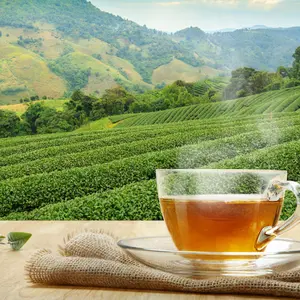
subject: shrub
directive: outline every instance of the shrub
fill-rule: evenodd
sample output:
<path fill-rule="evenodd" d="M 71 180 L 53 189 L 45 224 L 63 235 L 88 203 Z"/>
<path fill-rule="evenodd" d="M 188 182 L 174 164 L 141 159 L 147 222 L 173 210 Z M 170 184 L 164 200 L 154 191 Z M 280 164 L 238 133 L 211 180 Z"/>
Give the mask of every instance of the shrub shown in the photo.
<path fill-rule="evenodd" d="M 48 205 L 39 209 L 36 209 L 30 212 L 18 213 L 13 213 L 2 219 L 11 220 L 162 220 L 159 203 L 156 190 L 156 184 L 154 180 L 150 180 L 148 181 L 143 181 L 125 186 L 101 193 L 98 193 L 69 201 Z"/>

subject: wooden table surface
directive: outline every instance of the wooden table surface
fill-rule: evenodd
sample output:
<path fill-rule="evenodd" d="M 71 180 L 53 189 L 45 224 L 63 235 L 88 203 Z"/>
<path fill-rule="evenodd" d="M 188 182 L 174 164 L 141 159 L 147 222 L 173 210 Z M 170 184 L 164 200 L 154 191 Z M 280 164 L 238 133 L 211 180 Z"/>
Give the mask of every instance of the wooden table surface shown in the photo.
<path fill-rule="evenodd" d="M 111 290 L 105 289 L 70 287 L 49 287 L 29 284 L 24 279 L 24 266 L 25 262 L 36 249 L 43 248 L 47 248 L 56 251 L 58 244 L 62 244 L 63 237 L 70 233 L 87 229 L 94 229 L 101 228 L 109 231 L 120 237 L 129 237 L 161 235 L 167 235 L 167 230 L 163 222 L 159 221 L 155 222 L 133 221 L 64 221 L 60 222 L 56 221 L 25 221 L 21 222 L 9 221 L 0 221 L 0 233 L 4 235 L 11 231 L 21 231 L 33 233 L 32 237 L 20 252 L 11 251 L 7 246 L 0 245 L 0 300 L 35 299 L 107 299 L 114 300 L 118 299 L 169 300 L 193 300 L 197 299 L 210 300 L 240 300 L 245 299 L 252 300 L 265 299 L 263 300 L 280 299 L 275 297 L 216 295 L 203 295 L 176 293 L 171 293 L 147 291 Z M 287 237 L 292 237 L 299 236 L 300 228 L 297 228 L 284 235 Z"/>

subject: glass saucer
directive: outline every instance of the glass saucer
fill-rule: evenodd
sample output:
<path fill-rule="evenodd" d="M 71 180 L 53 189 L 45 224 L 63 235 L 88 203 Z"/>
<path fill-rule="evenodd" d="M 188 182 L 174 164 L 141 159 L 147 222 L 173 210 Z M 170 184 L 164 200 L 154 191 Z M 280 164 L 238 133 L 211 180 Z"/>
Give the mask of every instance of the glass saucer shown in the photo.
<path fill-rule="evenodd" d="M 289 239 L 276 238 L 269 244 L 264 252 L 204 252 L 178 251 L 175 246 L 171 237 L 147 237 L 119 240 L 118 245 L 122 248 L 136 260 L 150 267 L 167 272 L 179 275 L 191 277 L 205 277 L 228 276 L 261 276 L 290 270 L 300 265 L 300 241 Z"/>

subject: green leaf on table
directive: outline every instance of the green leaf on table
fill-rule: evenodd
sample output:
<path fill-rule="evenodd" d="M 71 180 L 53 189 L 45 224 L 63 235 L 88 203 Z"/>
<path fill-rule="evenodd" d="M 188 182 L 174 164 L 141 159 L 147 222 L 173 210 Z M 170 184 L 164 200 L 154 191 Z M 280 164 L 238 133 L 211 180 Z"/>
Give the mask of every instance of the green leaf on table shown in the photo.
<path fill-rule="evenodd" d="M 22 232 L 10 232 L 7 236 L 8 241 L 12 248 L 12 249 L 16 251 L 21 249 L 24 245 L 30 238 L 32 235 L 33 234 Z"/>
<path fill-rule="evenodd" d="M 5 236 L 4 236 L 0 234 L 0 242 L 5 239 Z"/>

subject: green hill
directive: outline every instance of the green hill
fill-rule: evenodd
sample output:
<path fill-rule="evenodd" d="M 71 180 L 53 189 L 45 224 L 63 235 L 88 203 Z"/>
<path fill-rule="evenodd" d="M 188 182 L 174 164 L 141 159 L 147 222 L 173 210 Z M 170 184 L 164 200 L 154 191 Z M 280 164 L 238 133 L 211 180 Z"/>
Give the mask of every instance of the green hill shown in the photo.
<path fill-rule="evenodd" d="M 59 111 L 62 111 L 64 107 L 64 104 L 69 100 L 63 99 L 46 99 L 48 100 L 43 100 L 35 101 L 36 104 L 36 102 L 40 102 L 44 103 L 46 107 L 54 108 Z M 7 110 L 16 112 L 18 116 L 20 116 L 25 112 L 28 107 L 29 106 L 25 103 L 18 103 L 20 104 L 1 105 L 0 106 L 0 110 Z"/>
<path fill-rule="evenodd" d="M 199 105 L 195 105 L 162 111 L 132 115 L 128 117 L 128 115 L 124 115 L 123 119 L 120 115 L 118 120 L 125 120 L 116 126 L 120 127 L 127 127 L 145 125 L 171 123 L 199 119 L 207 119 L 220 117 L 220 119 L 229 117 L 234 119 L 238 117 L 262 114 L 267 114 L 271 117 L 273 113 L 286 112 L 294 112 L 300 109 L 300 87 L 295 88 L 286 89 L 268 92 L 234 100 L 229 100 L 215 103 L 211 103 Z"/>
<path fill-rule="evenodd" d="M 120 126 L 111 129 L 93 130 L 92 123 L 87 131 L 46 135 L 28 136 L 2 139 L 0 146 L 0 219 L 45 219 L 68 220 L 75 219 L 130 220 L 156 220 L 161 218 L 155 183 L 155 170 L 159 168 L 237 168 L 260 169 L 282 169 L 288 171 L 290 180 L 300 181 L 299 168 L 300 132 L 299 104 L 300 88 L 294 88 L 252 96 L 234 101 L 189 107 L 153 113 L 117 116 L 110 119 Z M 292 212 L 295 205 L 292 197 L 288 194 L 281 219 L 286 219 Z M 107 124 L 109 120 L 105 119 L 94 125 Z M 139 125 L 131 120 L 141 120 L 145 123 Z"/>
<path fill-rule="evenodd" d="M 262 69 L 274 70 L 280 65 L 290 66 L 295 48 L 300 45 L 300 28 L 274 29 L 243 29 L 228 33 L 207 34 L 198 28 L 188 28 L 173 34 L 169 34 L 151 29 L 102 11 L 85 0 L 69 0 L 61 1 L 43 0 L 0 0 L 0 104 L 17 103 L 20 98 L 36 95 L 58 98 L 69 94 L 78 87 L 88 93 L 100 95 L 108 88 L 121 84 L 129 90 L 144 90 L 153 88 L 156 84 L 169 83 L 175 80 L 195 81 L 208 77 L 214 77 L 220 75 L 228 75 L 232 69 L 246 65 Z"/>

